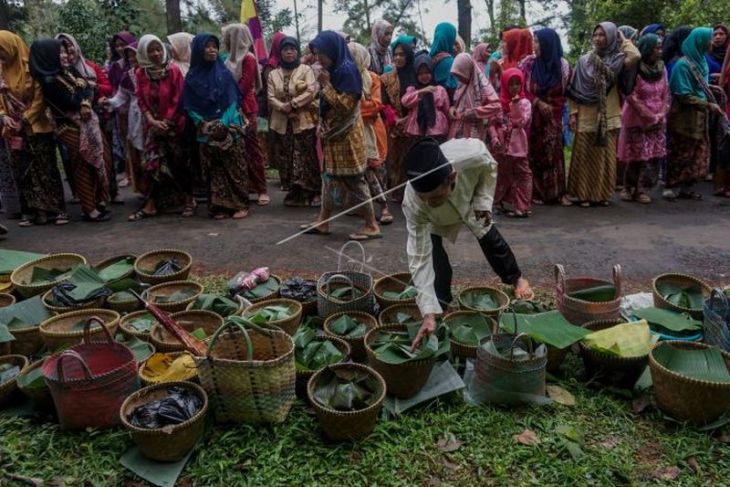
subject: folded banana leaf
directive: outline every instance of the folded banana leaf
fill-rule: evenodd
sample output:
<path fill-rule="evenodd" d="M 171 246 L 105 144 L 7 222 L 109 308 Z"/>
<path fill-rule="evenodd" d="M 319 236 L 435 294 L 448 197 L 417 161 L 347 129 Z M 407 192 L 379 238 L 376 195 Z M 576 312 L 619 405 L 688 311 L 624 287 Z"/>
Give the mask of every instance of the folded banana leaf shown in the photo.
<path fill-rule="evenodd" d="M 186 300 L 191 297 L 195 294 L 195 290 L 188 288 L 177 291 L 169 295 L 158 295 L 154 297 L 154 303 L 158 304 L 171 303 L 175 303 Z"/>
<path fill-rule="evenodd" d="M 0 309 L 0 324 L 6 324 L 10 330 L 18 328 L 24 328 L 32 326 L 37 326 L 51 316 L 50 313 L 43 303 L 40 295 L 28 299 Z"/>
<path fill-rule="evenodd" d="M 28 390 L 32 390 L 43 389 L 48 388 L 43 377 L 43 372 L 42 367 L 36 367 L 29 372 L 18 376 L 17 381 L 18 386 L 23 389 Z"/>
<path fill-rule="evenodd" d="M 107 300 L 109 302 L 115 303 L 119 303 L 133 301 L 137 300 L 136 296 L 130 291 L 118 291 L 109 296 Z"/>
<path fill-rule="evenodd" d="M 446 325 L 449 327 L 452 339 L 461 344 L 472 346 L 477 346 L 483 338 L 489 337 L 492 333 L 490 323 L 486 318 L 480 314 L 460 315 L 446 322 Z"/>
<path fill-rule="evenodd" d="M 154 354 L 154 347 L 149 343 L 134 337 L 133 337 L 126 341 L 124 336 L 119 333 L 116 337 L 116 341 L 125 345 L 132 351 L 136 361 L 139 365 L 144 362 Z"/>
<path fill-rule="evenodd" d="M 317 336 L 317 331 L 310 325 L 305 326 L 300 326 L 293 338 L 295 345 L 295 364 L 298 371 L 314 371 L 328 365 L 340 362 L 344 359 L 344 354 L 336 347 L 332 341 L 322 336 Z"/>
<path fill-rule="evenodd" d="M 712 347 L 704 349 L 684 349 L 676 348 L 670 345 L 658 347 L 654 352 L 654 358 L 662 365 L 668 369 L 680 374 L 694 379 L 707 381 L 728 383 L 730 380 L 730 374 L 726 363 L 719 349 Z"/>
<path fill-rule="evenodd" d="M 511 302 L 510 309 L 514 312 L 520 314 L 534 314 L 547 312 L 553 309 L 538 301 L 522 300 L 515 300 Z"/>
<path fill-rule="evenodd" d="M 0 274 L 9 274 L 19 267 L 27 263 L 41 258 L 45 256 L 44 254 L 40 254 L 6 249 L 0 249 Z"/>
<path fill-rule="evenodd" d="M 202 328 L 197 328 L 191 332 L 191 335 L 198 339 L 203 341 L 207 339 L 208 335 L 206 331 Z"/>
<path fill-rule="evenodd" d="M 572 298 L 590 302 L 606 302 L 616 299 L 616 287 L 612 285 L 603 285 L 577 290 L 567 294 Z"/>
<path fill-rule="evenodd" d="M 140 293 L 142 289 L 142 285 L 134 279 L 130 278 L 118 279 L 120 280 L 111 281 L 106 283 L 106 287 L 110 289 L 113 292 L 130 291 L 134 291 Z"/>
<path fill-rule="evenodd" d="M 145 313 L 134 319 L 128 325 L 135 331 L 141 333 L 149 333 L 154 325 L 158 321 L 149 313 Z"/>
<path fill-rule="evenodd" d="M 590 331 L 572 324 L 564 318 L 558 310 L 535 314 L 503 314 L 500 319 L 500 328 L 510 333 L 524 333 L 536 340 L 556 348 L 562 349 L 568 347 L 584 338 Z M 515 317 L 517 321 L 517 329 L 515 332 Z"/>
<path fill-rule="evenodd" d="M 52 292 L 55 302 L 64 306 L 78 306 L 100 298 L 112 294 L 111 290 L 106 287 L 106 283 L 99 276 L 95 270 L 86 265 L 79 265 L 73 269 L 68 280 L 54 287 Z"/>
<path fill-rule="evenodd" d="M 387 299 L 396 300 L 401 300 L 412 299 L 416 297 L 418 293 L 417 289 L 411 285 L 407 285 L 403 291 L 387 291 L 383 292 L 383 297 Z"/>
<path fill-rule="evenodd" d="M 352 286 L 341 286 L 331 290 L 328 297 L 341 301 L 351 301 L 357 299 L 363 295 L 363 291 L 356 287 Z"/>
<path fill-rule="evenodd" d="M 653 307 L 639 309 L 634 311 L 634 315 L 640 319 L 646 320 L 652 328 L 657 327 L 663 328 L 667 330 L 677 332 L 690 331 L 702 329 L 703 325 L 701 321 L 693 319 L 688 313 L 680 313 L 669 310 Z"/>
<path fill-rule="evenodd" d="M 343 314 L 329 325 L 331 331 L 338 335 L 350 338 L 354 338 L 363 336 L 367 333 L 368 329 L 366 325 L 358 321 L 354 318 L 346 314 Z"/>
<path fill-rule="evenodd" d="M 54 282 L 70 272 L 68 269 L 61 269 L 55 268 L 47 269 L 40 267 L 33 267 L 32 274 L 30 280 L 25 282 L 25 284 L 31 284 L 35 285 Z"/>
<path fill-rule="evenodd" d="M 444 326 L 437 328 L 437 332 L 422 340 L 421 344 L 418 349 L 411 351 L 411 345 L 417 334 L 420 323 L 408 326 L 408 332 L 386 331 L 381 331 L 371 345 L 376 357 L 383 362 L 393 365 L 398 365 L 408 362 L 436 358 L 448 353 L 450 347 L 448 327 Z"/>
<path fill-rule="evenodd" d="M 13 341 L 15 341 L 15 338 L 10 331 L 8 326 L 4 324 L 0 324 L 0 343 L 5 343 Z"/>
<path fill-rule="evenodd" d="M 482 311 L 491 311 L 500 307 L 498 300 L 492 295 L 487 292 L 483 292 L 473 291 L 474 292 L 463 293 L 460 298 L 463 304 L 471 308 Z"/>
<path fill-rule="evenodd" d="M 206 310 L 214 312 L 225 318 L 237 312 L 240 306 L 239 303 L 225 296 L 205 293 L 200 295 L 199 295 L 193 303 L 192 309 L 201 310 Z"/>
<path fill-rule="evenodd" d="M 657 282 L 656 287 L 661 296 L 671 304 L 684 308 L 696 310 L 701 310 L 704 304 L 705 296 L 701 287 L 697 285 L 679 286 L 671 283 L 661 282 Z"/>
<path fill-rule="evenodd" d="M 134 267 L 135 258 L 131 257 L 125 257 L 97 271 L 99 276 L 104 282 L 111 282 L 120 279 L 124 276 L 133 271 Z"/>
<path fill-rule="evenodd" d="M 263 298 L 269 296 L 273 294 L 279 289 L 280 285 L 279 281 L 274 277 L 270 277 L 268 280 L 261 283 L 252 289 L 238 293 L 242 296 L 247 299 L 258 299 Z"/>
<path fill-rule="evenodd" d="M 422 318 L 420 317 L 420 313 L 416 315 L 410 313 L 404 312 L 397 312 L 395 319 L 397 324 L 409 326 L 419 326 L 422 322 Z"/>
<path fill-rule="evenodd" d="M 265 325 L 271 322 L 283 320 L 292 317 L 292 310 L 287 306 L 282 306 L 274 305 L 272 306 L 267 306 L 258 310 L 254 313 L 247 312 L 244 317 L 256 325 Z"/>
<path fill-rule="evenodd" d="M 324 407 L 341 411 L 357 411 L 371 406 L 377 399 L 378 381 L 372 375 L 360 370 L 342 369 L 326 369 L 320 376 L 314 390 L 314 400 Z"/>
<path fill-rule="evenodd" d="M 641 321 L 621 324 L 599 331 L 591 333 L 583 338 L 583 343 L 590 348 L 609 354 L 621 357 L 638 357 L 647 355 L 659 337 L 652 337 L 649 326 L 645 319 Z"/>

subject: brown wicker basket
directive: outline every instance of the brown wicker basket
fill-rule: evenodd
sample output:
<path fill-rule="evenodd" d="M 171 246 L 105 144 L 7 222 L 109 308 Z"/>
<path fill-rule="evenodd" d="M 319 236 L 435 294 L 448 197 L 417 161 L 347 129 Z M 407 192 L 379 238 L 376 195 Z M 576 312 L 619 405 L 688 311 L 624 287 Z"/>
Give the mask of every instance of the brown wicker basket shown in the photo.
<path fill-rule="evenodd" d="M 121 260 L 129 258 L 129 259 L 133 259 L 133 263 L 137 258 L 137 256 L 132 254 L 123 254 L 106 259 L 96 264 L 93 268 L 98 272 L 111 265 Z M 133 265 L 131 270 L 122 276 L 117 279 L 118 280 L 135 277 L 135 270 Z"/>
<path fill-rule="evenodd" d="M 704 297 L 704 301 L 710 297 L 711 289 L 709 285 L 703 281 L 699 279 L 689 275 L 677 273 L 661 274 L 652 280 L 652 290 L 654 306 L 660 308 L 666 309 L 681 313 L 689 313 L 695 320 L 703 320 L 703 311 L 702 307 L 695 309 L 680 307 L 669 302 L 658 292 L 657 285 L 660 281 L 663 282 L 681 286 L 695 285 L 701 287 Z"/>
<path fill-rule="evenodd" d="M 547 347 L 547 361 L 546 368 L 547 372 L 555 374 L 559 370 L 567 355 L 570 350 L 570 347 L 560 349 L 550 345 L 546 345 Z"/>
<path fill-rule="evenodd" d="M 78 322 L 88 320 L 92 318 L 97 318 L 104 322 L 111 335 L 115 336 L 121 316 L 114 311 L 102 309 L 89 309 L 69 312 L 52 317 L 42 323 L 39 328 L 42 341 L 48 350 L 53 352 L 67 346 L 81 343 L 84 335 L 83 329 L 70 331 Z M 105 340 L 106 335 L 100 324 L 96 323 L 91 328 L 90 336 L 92 341 Z"/>
<path fill-rule="evenodd" d="M 635 383 L 643 372 L 648 362 L 648 355 L 633 357 L 620 357 L 589 348 L 581 341 L 579 345 L 586 369 L 590 373 L 595 375 L 602 382 L 627 388 L 632 388 Z M 582 327 L 592 331 L 604 330 L 625 322 L 622 318 L 613 320 L 601 320 L 585 323 Z"/>
<path fill-rule="evenodd" d="M 105 306 L 121 314 L 131 313 L 143 309 L 143 304 L 137 299 L 115 300 L 111 299 L 113 294 L 105 299 Z"/>
<path fill-rule="evenodd" d="M 373 289 L 376 299 L 381 309 L 398 304 L 413 304 L 417 301 L 415 297 L 408 299 L 399 299 L 386 298 L 382 293 L 389 292 L 401 292 L 413 281 L 410 272 L 405 273 L 399 273 L 385 276 L 378 279 L 374 282 Z"/>
<path fill-rule="evenodd" d="M 696 342 L 672 341 L 670 342 L 659 342 L 649 354 L 649 363 L 657 406 L 668 415 L 680 421 L 684 421 L 697 425 L 704 425 L 714 421 L 730 410 L 730 383 L 714 382 L 691 378 L 670 370 L 658 363 L 654 357 L 655 351 L 661 347 L 672 347 L 689 350 L 710 348 L 708 345 Z M 730 371 L 730 353 L 721 351 L 727 367 Z"/>
<path fill-rule="evenodd" d="M 40 388 L 31 389 L 23 388 L 18 384 L 18 389 L 26 396 L 32 400 L 36 408 L 46 411 L 55 411 L 55 408 L 50 391 L 47 386 Z M 46 358 L 42 358 L 29 365 L 22 371 L 20 375 L 24 375 L 29 373 L 33 370 L 42 367 Z"/>
<path fill-rule="evenodd" d="M 192 281 L 172 281 L 156 285 L 151 287 L 145 291 L 145 299 L 162 310 L 171 313 L 185 310 L 188 305 L 196 300 L 199 295 L 203 293 L 203 285 Z M 186 290 L 190 290 L 194 293 L 189 297 L 173 302 L 156 302 L 156 297 L 169 297 L 176 293 Z"/>
<path fill-rule="evenodd" d="M 11 329 L 11 332 L 15 338 L 15 340 L 11 342 L 11 350 L 13 354 L 28 356 L 32 355 L 39 351 L 44 345 L 40 332 L 39 324 L 28 327 Z"/>
<path fill-rule="evenodd" d="M 162 249 L 145 253 L 137 258 L 134 265 L 134 269 L 141 282 L 153 285 L 162 283 L 182 280 L 186 280 L 189 276 L 192 265 L 192 256 L 188 253 L 184 251 L 171 249 Z M 182 267 L 181 271 L 165 276 L 153 276 L 152 271 L 162 260 L 176 259 Z"/>
<path fill-rule="evenodd" d="M 305 401 L 308 400 L 307 391 L 307 384 L 310 378 L 320 369 L 308 371 L 305 371 L 297 369 L 296 374 L 296 379 L 295 388 L 297 396 Z M 336 363 L 342 363 L 347 362 L 350 358 L 351 350 L 349 345 L 345 340 L 330 336 L 324 336 L 319 338 L 322 340 L 330 340 L 333 344 L 344 356 L 341 361 Z"/>
<path fill-rule="evenodd" d="M 241 316 L 244 310 L 246 305 L 244 301 L 240 296 L 236 295 L 229 299 L 231 299 L 239 303 L 239 307 L 231 316 Z M 191 302 L 186 306 L 185 311 L 194 311 L 199 310 L 194 307 L 197 297 Z"/>
<path fill-rule="evenodd" d="M 464 344 L 455 340 L 452 336 L 450 339 L 450 345 L 451 355 L 461 359 L 476 358 L 478 345 L 472 345 Z M 461 316 L 470 315 L 481 314 L 479 311 L 462 310 L 449 313 L 443 317 L 443 322 L 450 327 L 449 322 Z M 491 316 L 485 316 L 491 326 L 490 327 L 493 334 L 498 328 L 497 322 Z"/>
<path fill-rule="evenodd" d="M 173 382 L 175 381 L 170 381 L 156 380 L 149 377 L 143 372 L 146 366 L 146 362 L 139 365 L 138 375 L 143 386 L 153 385 Z M 197 366 L 193 369 L 191 369 L 189 377 L 184 379 L 185 382 L 190 382 L 199 383 L 197 371 Z M 180 352 L 160 352 L 174 359 L 183 355 L 194 356 L 189 352 L 184 351 Z"/>
<path fill-rule="evenodd" d="M 376 378 L 378 383 L 377 399 L 372 405 L 364 409 L 355 411 L 338 411 L 319 404 L 314 398 L 314 392 L 319 378 L 325 369 L 316 372 L 310 379 L 307 386 L 307 395 L 325 435 L 330 439 L 336 441 L 349 440 L 357 440 L 365 437 L 372 433 L 386 395 L 386 382 L 378 372 L 371 368 L 361 364 L 348 363 L 332 365 L 327 368 L 334 370 L 343 369 L 364 371 Z"/>
<path fill-rule="evenodd" d="M 620 313 L 620 305 L 622 294 L 622 269 L 620 265 L 615 265 L 613 269 L 613 282 L 605 280 L 585 277 L 566 279 L 565 268 L 557 263 L 555 267 L 556 291 L 556 303 L 558 309 L 568 321 L 577 326 L 581 326 L 590 321 L 609 320 L 619 319 Z M 615 299 L 603 302 L 591 302 L 570 297 L 570 293 L 583 289 L 613 284 L 616 289 Z"/>
<path fill-rule="evenodd" d="M 191 332 L 201 327 L 206 333 L 209 338 L 222 326 L 224 321 L 222 317 L 214 312 L 202 310 L 193 310 L 191 311 L 183 311 L 172 314 L 170 317 L 186 330 Z M 183 351 L 187 348 L 176 337 L 161 324 L 157 323 L 153 327 L 150 334 L 149 340 L 155 347 L 157 351 L 162 353 Z"/>
<path fill-rule="evenodd" d="M 42 297 L 43 305 L 52 313 L 61 314 L 73 311 L 89 309 L 94 308 L 98 309 L 104 307 L 105 298 L 103 297 L 94 300 L 76 307 L 70 307 L 54 304 L 53 297 L 53 290 L 51 289 L 44 293 Z"/>
<path fill-rule="evenodd" d="M 273 299 L 276 299 L 280 297 L 280 292 L 282 280 L 280 276 L 274 274 L 270 274 L 270 278 L 272 278 L 276 280 L 278 284 L 275 290 L 271 293 L 265 296 L 258 298 L 243 298 L 252 303 L 257 303 Z"/>
<path fill-rule="evenodd" d="M 427 381 L 435 362 L 433 358 L 396 365 L 387 364 L 378 360 L 370 345 L 377 337 L 381 331 L 406 331 L 407 327 L 403 325 L 384 325 L 369 331 L 365 337 L 365 344 L 369 365 L 381 375 L 387 384 L 387 390 L 389 394 L 397 398 L 406 399 L 415 396 Z"/>
<path fill-rule="evenodd" d="M 175 462 L 184 457 L 195 445 L 203 435 L 206 417 L 208 410 L 208 396 L 200 386 L 187 382 L 171 382 L 148 386 L 130 395 L 123 403 L 120 409 L 120 417 L 122 425 L 129 431 L 133 439 L 143 456 L 158 462 Z M 203 404 L 200 410 L 188 420 L 177 425 L 172 425 L 161 428 L 151 429 L 142 428 L 132 425 L 127 418 L 136 408 L 152 401 L 163 399 L 168 396 L 167 390 L 172 387 L 180 387 L 190 391 L 202 399 Z"/>
<path fill-rule="evenodd" d="M 324 321 L 323 328 L 326 335 L 343 340 L 349 344 L 350 348 L 350 355 L 353 360 L 358 361 L 364 360 L 367 356 L 367 354 L 364 343 L 364 335 L 357 337 L 348 337 L 336 334 L 330 330 L 330 325 L 340 317 L 344 315 L 349 315 L 354 319 L 366 325 L 368 331 L 378 326 L 378 322 L 376 318 L 370 314 L 362 312 L 343 312 L 332 315 Z"/>
<path fill-rule="evenodd" d="M 119 330 L 125 337 L 128 340 L 134 337 L 144 341 L 150 341 L 150 332 L 141 332 L 134 329 L 130 324 L 136 319 L 146 315 L 150 315 L 154 318 L 148 310 L 140 310 L 128 314 L 121 317 L 119 323 Z"/>
<path fill-rule="evenodd" d="M 398 323 L 396 317 L 399 312 L 407 313 L 416 319 L 421 319 L 421 314 L 417 304 L 398 304 L 389 307 L 381 311 L 378 317 L 378 326 L 397 325 Z"/>
<path fill-rule="evenodd" d="M 294 300 L 283 298 L 269 299 L 271 300 L 260 301 L 245 309 L 241 316 L 246 317 L 253 315 L 259 310 L 268 306 L 288 306 L 293 313 L 290 317 L 282 320 L 274 321 L 270 321 L 267 325 L 278 327 L 291 336 L 295 334 L 302 320 L 302 304 Z"/>
<path fill-rule="evenodd" d="M 1 385 L 0 386 L 0 408 L 9 404 L 14 394 L 18 391 L 17 382 L 17 376 L 11 380 Z M 7 355 L 0 357 L 0 364 L 9 363 L 13 365 L 17 365 L 21 370 L 21 372 L 27 368 L 28 364 L 27 358 L 21 355 Z"/>
<path fill-rule="evenodd" d="M 0 293 L 0 308 L 6 307 L 12 305 L 16 303 L 16 298 L 12 294 L 4 293 Z"/>
<path fill-rule="evenodd" d="M 505 311 L 510 303 L 510 297 L 498 288 L 487 286 L 479 286 L 477 287 L 471 287 L 463 289 L 458 296 L 458 301 L 460 308 L 467 310 L 479 312 L 484 315 L 498 319 L 501 313 Z M 467 305 L 463 302 L 463 296 L 473 292 L 477 292 L 482 293 L 487 292 L 498 301 L 499 307 L 493 310 L 485 311 L 474 308 Z"/>
<path fill-rule="evenodd" d="M 27 298 L 43 293 L 66 279 L 57 279 L 54 281 L 37 284 L 33 284 L 29 283 L 33 273 L 33 269 L 37 267 L 49 270 L 54 268 L 68 271 L 78 265 L 87 263 L 86 259 L 81 255 L 73 253 L 59 253 L 40 258 L 26 263 L 14 270 L 11 276 L 11 281 L 15 289 L 22 297 Z"/>

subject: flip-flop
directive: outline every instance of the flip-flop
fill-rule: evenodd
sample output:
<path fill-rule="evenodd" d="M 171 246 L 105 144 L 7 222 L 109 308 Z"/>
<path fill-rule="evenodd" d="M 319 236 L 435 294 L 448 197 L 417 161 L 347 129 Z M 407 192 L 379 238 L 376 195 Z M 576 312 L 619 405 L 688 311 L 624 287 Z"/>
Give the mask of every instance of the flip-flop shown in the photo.
<path fill-rule="evenodd" d="M 260 206 L 266 206 L 270 204 L 271 200 L 267 193 L 263 195 L 259 195 L 258 199 L 257 200 L 257 205 Z"/>
<path fill-rule="evenodd" d="M 380 220 L 378 221 L 383 225 L 388 225 L 392 223 L 394 219 L 392 215 L 387 215 L 385 216 L 381 216 Z"/>
<path fill-rule="evenodd" d="M 382 233 L 372 234 L 359 233 L 355 233 L 348 236 L 349 240 L 356 241 L 363 241 L 379 239 L 383 237 Z"/>

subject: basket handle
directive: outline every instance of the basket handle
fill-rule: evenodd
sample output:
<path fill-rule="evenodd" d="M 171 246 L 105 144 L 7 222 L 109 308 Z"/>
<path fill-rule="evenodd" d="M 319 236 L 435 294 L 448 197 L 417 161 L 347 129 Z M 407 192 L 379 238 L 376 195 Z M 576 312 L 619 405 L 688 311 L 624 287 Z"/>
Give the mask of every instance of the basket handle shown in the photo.
<path fill-rule="evenodd" d="M 244 310 L 248 308 L 253 305 L 253 303 L 239 294 L 237 294 L 232 298 L 237 301 L 242 305 Z"/>
<path fill-rule="evenodd" d="M 330 296 L 330 285 L 331 281 L 335 278 L 339 278 L 345 280 L 349 284 L 353 298 L 354 298 L 354 289 L 355 287 L 352 279 L 344 274 L 333 274 L 326 280 L 325 285 L 325 292 L 327 296 Z"/>
<path fill-rule="evenodd" d="M 218 328 L 212 337 L 209 344 L 206 356 L 209 360 L 212 351 L 217 342 L 220 335 L 227 329 L 233 337 L 233 333 L 237 327 L 243 335 L 246 342 L 246 360 L 251 361 L 253 357 L 253 346 L 249 334 L 243 325 L 234 320 L 226 320 L 222 326 Z"/>
<path fill-rule="evenodd" d="M 566 276 L 564 266 L 561 264 L 555 264 L 554 271 L 557 289 L 560 294 L 565 293 L 565 286 Z"/>
<path fill-rule="evenodd" d="M 342 259 L 345 254 L 345 250 L 352 245 L 358 247 L 361 253 L 361 260 L 358 262 L 354 260 L 348 256 L 348 263 L 353 262 L 360 264 L 360 270 L 356 272 L 363 273 L 366 262 L 366 254 L 365 250 L 363 246 L 360 242 L 356 241 L 348 241 L 341 247 L 339 252 L 338 259 L 338 272 L 343 272 L 342 263 Z"/>
<path fill-rule="evenodd" d="M 616 300 L 622 296 L 622 289 L 623 273 L 621 264 L 616 264 L 613 268 L 613 277 L 614 285 L 616 289 Z"/>
<path fill-rule="evenodd" d="M 90 332 L 92 322 L 98 323 L 101 327 L 106 335 L 108 343 L 114 343 L 115 341 L 106 325 L 102 319 L 96 316 L 92 316 L 86 321 L 84 325 L 83 338 L 83 343 L 88 344 L 92 343 L 91 340 L 91 330 Z"/>
<path fill-rule="evenodd" d="M 723 317 L 723 320 L 727 316 L 729 305 L 728 300 L 726 296 L 722 290 L 718 288 L 713 288 L 711 292 L 710 297 L 708 301 L 708 305 L 711 310 L 716 313 Z"/>
<path fill-rule="evenodd" d="M 525 333 L 518 333 L 514 339 L 510 347 L 510 360 L 513 361 L 514 359 L 514 349 L 517 341 L 524 337 L 528 338 L 527 339 L 528 347 L 528 351 L 530 359 L 533 359 L 534 353 L 533 340 Z"/>
<path fill-rule="evenodd" d="M 73 350 L 66 350 L 58 357 L 56 367 L 57 375 L 60 382 L 66 382 L 65 376 L 62 363 L 67 358 L 71 358 L 75 359 L 80 363 L 85 374 L 87 380 L 93 379 L 93 374 L 90 369 L 88 365 L 80 354 Z"/>

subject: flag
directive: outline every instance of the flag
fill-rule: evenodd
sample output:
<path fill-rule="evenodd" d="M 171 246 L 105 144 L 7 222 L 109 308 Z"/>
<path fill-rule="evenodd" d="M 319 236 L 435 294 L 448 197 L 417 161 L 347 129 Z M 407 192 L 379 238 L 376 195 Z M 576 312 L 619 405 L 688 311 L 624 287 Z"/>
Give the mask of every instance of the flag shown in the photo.
<path fill-rule="evenodd" d="M 255 0 L 242 0 L 241 4 L 240 21 L 248 25 L 254 40 L 254 52 L 260 63 L 264 63 L 268 60 L 268 55 L 266 46 L 260 21 L 258 17 Z"/>

